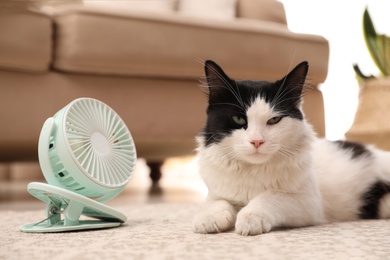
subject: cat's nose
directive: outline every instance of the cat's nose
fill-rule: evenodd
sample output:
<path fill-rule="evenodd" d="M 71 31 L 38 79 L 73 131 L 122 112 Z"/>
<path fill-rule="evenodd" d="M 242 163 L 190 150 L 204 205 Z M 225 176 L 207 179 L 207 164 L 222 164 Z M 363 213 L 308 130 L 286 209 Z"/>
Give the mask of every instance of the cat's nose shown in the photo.
<path fill-rule="evenodd" d="M 254 140 L 250 141 L 250 142 L 256 149 L 260 147 L 264 142 L 264 140 Z"/>

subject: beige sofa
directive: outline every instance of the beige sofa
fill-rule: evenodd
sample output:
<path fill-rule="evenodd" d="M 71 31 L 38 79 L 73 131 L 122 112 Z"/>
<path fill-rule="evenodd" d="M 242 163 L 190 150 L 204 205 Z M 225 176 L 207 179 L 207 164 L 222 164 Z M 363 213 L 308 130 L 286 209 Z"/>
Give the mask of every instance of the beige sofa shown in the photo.
<path fill-rule="evenodd" d="M 204 127 L 206 100 L 199 86 L 199 80 L 203 75 L 203 61 L 211 59 L 220 64 L 232 78 L 274 80 L 286 74 L 290 67 L 303 60 L 308 60 L 310 64 L 310 81 L 315 87 L 306 94 L 304 108 L 307 116 L 320 136 L 324 135 L 324 112 L 322 96 L 316 86 L 324 81 L 327 75 L 329 49 L 327 40 L 320 36 L 295 33 L 288 30 L 283 5 L 275 0 L 238 0 L 235 4 L 234 17 L 214 16 L 191 15 L 191 10 L 180 13 L 181 2 L 176 2 L 170 11 L 152 11 L 128 8 L 112 9 L 75 5 L 35 9 L 29 10 L 10 4 L 0 4 L 0 180 L 6 183 L 19 176 L 23 180 L 38 178 L 31 171 L 18 173 L 12 171 L 27 171 L 19 163 L 30 161 L 37 172 L 37 146 L 40 130 L 44 121 L 75 98 L 82 97 L 93 97 L 107 103 L 123 118 L 134 137 L 139 157 L 144 157 L 152 168 L 152 174 L 155 181 L 159 179 L 158 168 L 167 157 L 187 155 L 193 153 L 195 147 L 194 136 Z"/>

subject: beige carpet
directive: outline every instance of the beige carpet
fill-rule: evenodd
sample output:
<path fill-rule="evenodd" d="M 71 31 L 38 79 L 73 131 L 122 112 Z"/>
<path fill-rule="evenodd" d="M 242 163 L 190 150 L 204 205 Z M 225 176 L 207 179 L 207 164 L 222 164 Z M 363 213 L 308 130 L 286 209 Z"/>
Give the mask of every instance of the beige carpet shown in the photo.
<path fill-rule="evenodd" d="M 128 220 L 125 225 L 116 228 L 101 230 L 66 233 L 40 234 L 19 232 L 19 226 L 43 219 L 44 211 L 0 211 L 0 259 L 130 259 L 266 259 L 390 259 L 390 221 L 386 220 L 365 221 L 333 224 L 305 228 L 277 231 L 253 237 L 243 237 L 233 233 L 227 233 L 211 235 L 194 234 L 191 230 L 191 220 L 200 204 L 143 204 L 117 208 L 128 215 Z"/>

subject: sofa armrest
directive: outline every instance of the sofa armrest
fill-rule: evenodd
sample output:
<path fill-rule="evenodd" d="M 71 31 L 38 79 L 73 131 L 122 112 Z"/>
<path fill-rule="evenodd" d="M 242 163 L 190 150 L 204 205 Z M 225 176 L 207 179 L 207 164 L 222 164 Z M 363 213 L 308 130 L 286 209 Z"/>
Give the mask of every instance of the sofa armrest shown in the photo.
<path fill-rule="evenodd" d="M 286 15 L 283 4 L 275 0 L 239 0 L 237 6 L 237 18 L 247 18 L 275 22 L 287 25 Z"/>
<path fill-rule="evenodd" d="M 0 69 L 4 68 L 5 69 L 36 72 L 44 72 L 48 70 L 52 60 L 52 40 L 53 30 L 51 18 L 43 14 L 27 11 L 7 11 L 7 12 L 0 10 Z"/>

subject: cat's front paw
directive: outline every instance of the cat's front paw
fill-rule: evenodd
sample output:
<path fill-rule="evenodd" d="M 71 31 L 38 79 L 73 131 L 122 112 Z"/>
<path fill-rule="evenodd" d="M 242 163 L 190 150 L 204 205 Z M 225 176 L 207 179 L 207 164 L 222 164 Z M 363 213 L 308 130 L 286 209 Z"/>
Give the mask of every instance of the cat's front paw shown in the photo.
<path fill-rule="evenodd" d="M 198 233 L 206 234 L 207 233 L 218 233 L 230 230 L 234 227 L 235 219 L 235 215 L 230 212 L 226 210 L 221 212 L 218 214 L 201 213 L 195 216 L 193 220 L 192 227 L 193 232 Z"/>
<path fill-rule="evenodd" d="M 271 230 L 272 226 L 270 222 L 267 217 L 259 215 L 255 213 L 251 212 L 247 212 L 244 210 L 245 211 L 239 213 L 237 216 L 237 220 L 235 226 L 235 232 L 239 234 L 244 236 L 253 235 L 258 235 L 260 234 L 269 232 Z"/>

